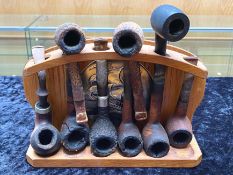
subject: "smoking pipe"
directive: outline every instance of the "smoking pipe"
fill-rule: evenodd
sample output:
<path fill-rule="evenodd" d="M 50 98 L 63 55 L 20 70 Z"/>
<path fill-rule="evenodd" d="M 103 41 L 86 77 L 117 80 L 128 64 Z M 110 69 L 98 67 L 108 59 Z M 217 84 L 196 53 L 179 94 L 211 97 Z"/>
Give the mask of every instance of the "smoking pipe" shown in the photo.
<path fill-rule="evenodd" d="M 165 67 L 161 65 L 155 65 L 155 74 L 152 86 L 150 113 L 149 121 L 143 130 L 143 134 L 144 148 L 146 152 L 149 156 L 156 157 L 163 157 L 168 153 L 169 149 L 169 142 L 167 134 L 163 127 L 160 123 L 161 111 L 163 96 L 164 83 Z M 185 14 L 175 7 L 170 5 L 161 5 L 153 11 L 150 19 L 152 27 L 156 33 L 155 38 L 156 45 L 155 46 L 155 52 L 158 54 L 163 56 L 166 55 L 166 49 L 167 41 L 177 41 L 183 38 L 187 33 L 189 29 L 189 20 Z"/>
<path fill-rule="evenodd" d="M 155 48 L 155 52 L 158 54 L 162 55 L 166 55 L 166 49 L 167 41 L 169 41 L 174 42 L 182 39 L 187 33 L 189 29 L 190 23 L 188 17 L 179 9 L 173 6 L 169 5 L 161 5 L 152 12 L 151 19 L 151 25 L 155 32 L 156 32 L 155 39 L 156 44 Z M 182 118 L 177 119 L 177 117 L 171 117 L 170 120 L 169 118 L 165 127 L 169 137 L 170 143 L 173 146 L 177 145 L 174 140 L 174 135 L 175 137 L 175 141 L 177 137 L 179 139 L 176 141 L 182 140 L 182 143 L 186 143 L 190 141 L 192 135 L 186 133 L 189 133 L 191 124 L 187 119 L 183 120 L 179 120 Z M 177 136 L 177 132 L 179 131 L 177 130 L 182 131 L 180 135 Z M 179 143 L 179 147 L 183 147 L 185 145 Z M 178 130 L 182 128 L 184 129 L 180 130 Z"/>
<path fill-rule="evenodd" d="M 152 13 L 150 21 L 151 21 L 151 25 L 153 29 L 156 33 L 155 38 L 156 45 L 155 48 L 155 52 L 158 54 L 162 55 L 166 55 L 166 49 L 167 41 L 169 41 L 173 42 L 181 40 L 187 33 L 189 29 L 190 23 L 188 17 L 179 9 L 171 5 L 162 5 L 158 7 L 152 12 Z"/>
<path fill-rule="evenodd" d="M 86 112 L 85 103 L 84 93 L 83 89 L 82 82 L 80 75 L 79 67 L 77 63 L 71 63 L 67 65 L 68 73 L 71 85 L 72 91 L 72 97 L 75 110 L 69 114 L 63 122 L 61 129 L 62 142 L 65 149 L 72 152 L 76 152 L 84 149 L 89 142 L 89 131 L 88 120 Z"/>
<path fill-rule="evenodd" d="M 118 144 L 121 151 L 121 152 L 124 156 L 131 157 L 138 155 L 141 151 L 143 147 L 143 141 L 140 133 L 138 128 L 137 127 L 133 122 L 132 115 L 133 115 L 132 106 L 132 94 L 131 85 L 129 79 L 130 79 L 129 64 L 130 63 L 126 62 L 124 64 L 123 76 L 124 82 L 124 92 L 123 103 L 122 116 L 122 120 L 118 130 Z"/>
<path fill-rule="evenodd" d="M 122 23 L 115 29 L 112 44 L 113 42 L 113 47 L 116 52 L 117 53 L 122 56 L 126 57 L 130 57 L 138 53 L 141 49 L 143 44 L 144 38 L 143 32 L 140 26 L 137 24 L 133 22 L 125 22 L 123 23 Z M 129 59 L 129 66 L 127 66 L 130 71 L 130 82 L 132 86 L 135 117 L 136 120 L 145 120 L 147 117 L 146 105 L 145 98 L 143 98 L 143 89 L 142 85 L 141 78 L 140 70 L 138 62 L 133 61 Z"/>
<path fill-rule="evenodd" d="M 51 107 L 47 100 L 48 94 L 48 92 L 46 88 L 46 73 L 43 69 L 42 71 L 38 72 L 39 87 L 36 93 L 40 99 L 36 102 L 35 107 L 35 114 L 36 112 L 35 121 L 35 127 L 31 135 L 30 140 L 31 145 L 34 150 L 38 155 L 43 156 L 49 156 L 55 154 L 59 149 L 61 145 L 61 139 L 59 131 L 51 124 L 52 115 L 51 111 Z M 41 63 L 45 58 L 44 46 L 34 46 L 32 49 L 33 57 L 35 64 Z"/>
<path fill-rule="evenodd" d="M 109 155 L 113 153 L 116 149 L 117 145 L 117 132 L 114 126 L 110 120 L 109 118 L 108 91 L 108 76 L 107 61 L 105 60 L 96 60 L 96 80 L 97 84 L 98 100 L 98 116 L 93 125 L 90 132 L 90 146 L 93 154 L 100 157 L 104 157 Z M 107 49 L 107 47 L 101 46 L 99 45 L 106 45 L 106 41 L 104 41 L 96 40 L 94 49 L 98 51 Z"/>
<path fill-rule="evenodd" d="M 168 134 L 171 146 L 175 147 L 176 148 L 184 148 L 188 146 L 192 139 L 192 135 L 193 135 L 191 122 L 187 116 L 188 103 L 190 94 L 192 87 L 194 77 L 193 75 L 189 73 L 185 73 L 184 77 L 184 81 L 181 90 L 178 102 L 177 103 L 176 109 L 173 115 L 173 116 L 170 117 L 166 123 L 166 130 Z M 186 61 L 190 62 L 192 64 L 196 65 L 198 60 L 197 58 L 190 58 L 192 59 L 187 58 Z"/>
<path fill-rule="evenodd" d="M 144 148 L 144 149 L 147 154 L 148 155 L 152 157 L 157 157 L 155 158 L 164 157 L 168 153 L 170 148 L 169 141 L 167 134 L 160 122 L 161 116 L 161 108 L 163 99 L 164 79 L 165 67 L 161 65 L 155 65 L 155 73 L 152 84 L 150 107 L 149 118 L 147 123 L 143 129 L 142 136 L 143 134 Z"/>
<path fill-rule="evenodd" d="M 71 54 L 80 53 L 83 49 L 85 45 L 85 41 L 86 41 L 84 33 L 82 29 L 77 24 L 73 23 L 64 23 L 57 28 L 55 32 L 55 41 L 58 46 L 62 49 L 65 54 Z"/>
<path fill-rule="evenodd" d="M 63 122 L 61 129 L 62 142 L 65 149 L 72 152 L 76 152 L 84 149 L 89 141 L 89 133 L 88 118 L 86 113 L 85 98 L 82 82 L 80 74 L 80 69 L 77 63 L 68 63 L 67 68 L 68 76 L 67 87 L 71 88 L 72 92 L 71 96 L 68 96 L 68 108 L 70 112 Z M 57 28 L 55 35 L 55 41 L 57 44 L 65 54 L 74 54 L 80 53 L 85 46 L 85 36 L 81 28 L 77 24 L 71 23 L 65 23 Z M 69 104 L 72 100 L 73 105 Z M 71 110 L 74 105 L 74 111 Z"/>

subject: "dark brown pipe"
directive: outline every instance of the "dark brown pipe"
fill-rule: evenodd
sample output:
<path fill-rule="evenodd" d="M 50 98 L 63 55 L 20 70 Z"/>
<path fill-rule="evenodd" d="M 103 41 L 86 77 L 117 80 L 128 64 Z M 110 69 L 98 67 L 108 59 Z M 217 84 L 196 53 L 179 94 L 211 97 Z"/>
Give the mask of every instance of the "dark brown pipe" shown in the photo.
<path fill-rule="evenodd" d="M 65 54 L 71 54 L 80 53 L 83 49 L 85 45 L 85 37 L 84 33 L 81 28 L 77 24 L 71 23 L 65 23 L 58 27 L 55 33 L 55 40 L 56 44 L 60 47 Z"/>
<path fill-rule="evenodd" d="M 143 147 L 143 141 L 140 133 L 137 127 L 133 122 L 132 117 L 133 113 L 132 108 L 132 96 L 131 85 L 129 81 L 130 79 L 129 63 L 125 61 L 123 73 L 124 83 L 124 91 L 123 104 L 122 117 L 122 121 L 119 127 L 118 132 L 118 144 L 121 151 L 121 152 L 124 156 L 131 157 L 138 155 L 141 151 Z"/>
<path fill-rule="evenodd" d="M 60 149 L 61 143 L 61 139 L 59 131 L 51 124 L 51 109 L 50 105 L 47 101 L 48 93 L 46 87 L 46 72 L 41 70 L 38 74 L 39 83 L 39 87 L 37 91 L 37 94 L 39 98 L 39 100 L 35 105 L 35 110 L 36 114 L 35 121 L 35 127 L 31 135 L 30 140 L 31 145 L 34 150 L 38 155 L 43 156 L 49 156 L 54 154 Z"/>
<path fill-rule="evenodd" d="M 152 12 L 152 13 L 150 21 L 151 21 L 151 25 L 155 32 L 156 32 L 155 39 L 156 44 L 155 48 L 155 52 L 161 55 L 166 55 L 166 49 L 167 41 L 171 41 L 173 42 L 181 40 L 187 33 L 189 29 L 190 23 L 188 17 L 179 9 L 171 5 L 162 5 L 158 7 Z"/>
<path fill-rule="evenodd" d="M 84 93 L 79 68 L 77 63 L 71 63 L 67 66 L 68 68 L 69 80 L 67 81 L 71 83 L 72 93 L 72 100 L 74 105 L 75 111 L 76 112 L 71 112 L 67 118 L 64 121 L 61 128 L 61 133 L 63 145 L 66 150 L 73 152 L 79 151 L 84 149 L 85 148 L 89 141 L 89 133 L 88 120 L 86 112 L 85 103 Z"/>
<path fill-rule="evenodd" d="M 81 78 L 80 73 L 80 69 L 77 63 L 71 63 L 67 65 L 68 75 L 68 93 L 70 93 L 69 89 L 72 89 L 72 94 L 68 94 L 68 115 L 63 122 L 61 129 L 62 142 L 65 149 L 72 152 L 75 151 L 79 151 L 85 148 L 88 143 L 89 139 L 89 133 L 88 120 L 86 112 L 85 99 L 83 87 Z M 77 24 L 71 23 L 65 23 L 57 28 L 55 35 L 55 40 L 56 44 L 60 47 L 65 54 L 71 54 L 80 53 L 85 46 L 85 36 L 81 28 Z M 72 111 L 74 107 L 75 111 Z"/>
<path fill-rule="evenodd" d="M 148 123 L 146 125 L 143 130 L 143 133 L 144 149 L 148 156 L 159 158 L 160 157 L 164 157 L 168 153 L 170 148 L 169 144 L 169 140 L 165 130 L 161 124 L 160 125 L 161 114 L 161 110 L 163 98 L 164 81 L 165 67 L 161 65 L 155 65 L 155 74 L 152 85 L 151 99 L 150 106 L 150 110 Z"/>
<path fill-rule="evenodd" d="M 91 129 L 90 134 L 90 146 L 93 154 L 100 157 L 104 157 L 109 155 L 116 151 L 117 143 L 117 132 L 114 126 L 110 120 L 109 118 L 108 91 L 108 70 L 107 61 L 105 60 L 97 60 L 96 63 L 96 79 L 97 83 L 98 101 L 98 116 Z M 97 46 L 93 47 L 97 50 L 100 48 L 101 49 L 105 47 L 96 47 Z M 104 43 L 106 42 L 101 42 Z"/>
<path fill-rule="evenodd" d="M 122 23 L 115 29 L 113 39 L 113 47 L 116 52 L 120 55 L 125 57 L 129 57 L 134 55 L 138 53 L 141 49 L 143 44 L 144 38 L 143 32 L 140 26 L 133 22 L 125 22 L 123 23 Z M 138 120 L 145 120 L 147 117 L 146 105 L 145 101 L 143 97 L 143 90 L 139 65 L 138 63 L 133 61 L 129 61 L 130 78 L 130 82 L 132 86 L 134 107 L 135 115 L 135 119 Z"/>
<path fill-rule="evenodd" d="M 166 55 L 166 49 L 167 41 L 171 41 L 173 42 L 181 40 L 187 33 L 189 29 L 190 23 L 188 17 L 179 9 L 173 6 L 169 5 L 161 5 L 152 12 L 151 19 L 150 18 L 152 28 L 153 28 L 156 33 L 155 38 L 156 45 L 155 46 L 155 52 L 158 54 L 162 55 Z M 171 117 L 169 121 L 167 123 L 166 127 L 169 137 L 171 145 L 175 146 L 174 142 L 175 143 L 172 139 L 175 135 L 179 142 L 182 140 L 182 144 L 178 144 L 184 146 L 182 138 L 186 138 L 188 142 L 190 139 L 190 135 L 186 133 L 188 132 L 183 132 L 184 130 L 183 129 L 187 130 L 185 131 L 190 131 L 191 127 L 191 123 L 186 121 L 188 120 L 179 120 L 172 117 Z M 182 137 L 178 135 L 178 137 L 176 132 L 174 132 L 174 127 L 177 128 L 175 125 L 182 126 L 180 131 Z M 177 107 L 177 114 L 180 115 L 180 112 L 178 112 L 182 107 Z M 178 106 L 183 106 L 183 104 L 178 104 Z M 184 124 L 179 124 L 182 123 Z M 171 134 L 173 133 L 174 135 Z"/>
<path fill-rule="evenodd" d="M 192 87 L 194 77 L 193 75 L 189 73 L 185 73 L 184 80 L 180 94 L 180 95 L 176 108 L 174 115 L 169 118 L 166 124 L 166 130 L 168 134 L 171 146 L 175 147 L 176 148 L 185 148 L 191 142 L 193 133 L 192 132 L 192 128 L 191 121 L 187 118 L 187 113 L 189 98 Z M 186 60 L 191 63 L 196 65 L 197 63 L 197 59 L 193 58 L 189 59 L 188 57 Z"/>

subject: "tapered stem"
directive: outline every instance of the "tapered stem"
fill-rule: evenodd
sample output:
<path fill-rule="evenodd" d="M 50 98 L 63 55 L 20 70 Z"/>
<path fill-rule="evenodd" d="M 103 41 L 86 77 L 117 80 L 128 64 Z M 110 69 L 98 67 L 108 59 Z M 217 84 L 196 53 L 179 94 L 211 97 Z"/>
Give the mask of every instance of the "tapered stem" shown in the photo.
<path fill-rule="evenodd" d="M 141 80 L 141 76 L 139 63 L 134 61 L 130 61 L 128 62 L 129 76 L 129 80 L 132 87 L 133 96 L 134 102 L 135 119 L 138 120 L 144 120 L 147 118 L 147 114 L 146 107 L 143 94 L 143 88 Z"/>
<path fill-rule="evenodd" d="M 80 74 L 80 71 L 78 66 L 77 63 L 72 63 L 68 64 L 68 70 L 71 82 L 72 87 L 72 91 L 74 103 L 76 114 L 76 121 L 79 123 L 86 123 L 88 120 L 86 112 L 85 101 L 85 97 L 82 82 Z"/>
<path fill-rule="evenodd" d="M 163 98 L 164 82 L 165 71 L 165 67 L 161 65 L 157 65 L 156 63 L 155 68 L 155 73 L 152 86 L 151 98 L 150 109 L 150 115 L 148 123 L 153 123 L 160 122 L 161 112 L 162 102 Z"/>
<path fill-rule="evenodd" d="M 123 103 L 122 118 L 122 122 L 124 123 L 128 123 L 132 122 L 132 114 L 133 116 L 132 109 L 132 91 L 130 81 L 130 77 L 129 64 L 131 64 L 127 61 L 125 62 L 124 63 L 123 77 L 124 81 L 124 92 Z"/>

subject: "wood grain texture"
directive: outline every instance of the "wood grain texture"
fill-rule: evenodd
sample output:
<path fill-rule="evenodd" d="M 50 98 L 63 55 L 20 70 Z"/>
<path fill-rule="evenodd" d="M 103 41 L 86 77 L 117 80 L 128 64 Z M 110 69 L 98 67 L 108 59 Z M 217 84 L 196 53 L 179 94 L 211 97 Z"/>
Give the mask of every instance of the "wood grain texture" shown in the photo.
<path fill-rule="evenodd" d="M 26 155 L 28 161 L 32 166 L 37 167 L 193 167 L 197 166 L 200 162 L 202 158 L 202 154 L 194 136 L 192 140 L 188 147 L 183 149 L 176 149 L 170 146 L 170 151 L 165 157 L 161 158 L 153 158 L 146 155 L 144 151 L 135 157 L 124 157 L 119 154 L 119 152 L 116 152 L 106 157 L 95 157 L 90 151 L 90 147 L 85 148 L 82 152 L 75 154 L 66 154 L 62 147 L 55 155 L 45 158 L 36 155 L 31 146 L 29 148 Z"/>
<path fill-rule="evenodd" d="M 48 100 L 51 105 L 52 109 L 52 122 L 54 126 L 58 129 L 60 129 L 62 123 L 67 113 L 67 106 L 66 79 L 66 73 L 64 69 L 64 66 L 59 66 L 57 67 L 51 68 L 46 70 L 47 77 L 46 78 L 46 84 L 48 91 L 49 95 L 48 96 Z M 25 94 L 27 100 L 33 108 L 38 98 L 36 94 L 36 90 L 38 89 L 38 80 L 37 73 L 34 74 L 29 76 L 24 76 L 23 78 Z"/>
<path fill-rule="evenodd" d="M 52 122 L 55 127 L 59 130 L 64 119 L 67 114 L 67 100 L 66 81 L 66 73 L 64 66 L 65 68 L 64 64 L 63 66 L 60 66 L 48 69 L 47 72 L 47 87 L 49 94 L 48 99 L 51 105 L 52 109 Z"/>
<path fill-rule="evenodd" d="M 39 85 L 38 81 L 38 77 L 36 73 L 34 74 L 33 74 L 29 76 L 23 76 L 22 79 L 23 77 L 24 92 L 27 100 L 33 108 L 35 104 L 38 99 L 37 95 L 36 94 L 36 90 L 37 90 Z"/>
<path fill-rule="evenodd" d="M 111 0 L 107 0 L 103 1 L 97 0 L 68 0 L 70 1 L 62 0 L 35 0 L 31 1 L 23 0 L 9 0 L 11 1 L 0 0 L 0 13 L 3 14 L 53 14 L 57 15 L 64 14 L 71 14 L 76 15 L 80 14 L 103 15 L 150 15 L 150 14 L 154 8 L 162 4 L 171 4 L 181 9 L 189 15 L 233 15 L 233 0 L 188 0 L 190 1 L 184 0 L 175 1 L 173 0 L 152 0 L 148 1 L 140 0 L 137 1 L 133 0 L 117 0 L 119 1 Z"/>
<path fill-rule="evenodd" d="M 117 54 L 113 49 L 110 42 L 109 45 L 110 50 L 104 51 L 97 51 L 93 50 L 93 43 L 87 44 L 80 54 L 70 55 L 64 55 L 60 49 L 49 52 L 50 57 L 43 62 L 35 65 L 32 60 L 27 63 L 24 70 L 23 75 L 26 76 L 30 75 L 44 69 L 52 68 L 53 67 L 62 65 L 73 62 L 79 62 L 95 60 L 99 59 L 110 60 L 128 60 L 128 58 L 122 57 Z M 154 52 L 154 46 L 146 45 L 144 44 L 139 54 L 137 54 L 131 57 L 131 60 L 135 61 L 152 63 L 156 64 L 160 64 L 175 68 L 184 71 L 189 72 L 193 74 L 202 78 L 206 78 L 208 73 L 204 65 L 199 61 L 197 66 L 190 64 L 182 58 L 188 56 L 183 53 L 178 52 L 178 49 L 179 48 L 175 48 L 177 51 L 167 50 L 167 56 L 160 56 Z"/>
<path fill-rule="evenodd" d="M 165 80 L 163 97 L 162 110 L 161 109 L 162 120 L 161 122 L 163 123 L 174 113 L 181 89 L 183 82 L 184 76 L 184 72 L 177 69 L 176 69 L 169 67 L 168 66 L 165 75 Z"/>
<path fill-rule="evenodd" d="M 203 79 L 198 77 L 194 77 L 193 83 L 189 99 L 188 109 L 187 111 L 187 115 L 191 122 L 192 120 L 193 115 L 196 110 L 196 109 L 200 104 L 204 96 L 206 83 L 206 79 Z"/>
<path fill-rule="evenodd" d="M 65 78 L 66 74 L 64 70 L 64 66 L 66 63 L 82 61 L 82 67 L 85 67 L 88 63 L 86 59 L 92 60 L 99 59 L 113 59 L 111 60 L 120 59 L 122 60 L 127 59 L 116 54 L 112 51 L 114 50 L 105 52 L 96 52 L 92 50 L 93 44 L 93 40 L 88 40 L 87 43 L 86 50 L 80 54 L 73 55 L 69 56 L 64 56 L 61 51 L 55 46 L 46 50 L 46 54 L 52 57 L 54 53 L 58 55 L 53 56 L 57 59 L 56 60 L 52 58 L 47 59 L 44 63 L 34 65 L 33 60 L 29 61 L 25 67 L 23 79 L 24 79 L 24 85 L 26 98 L 33 107 L 37 99 L 36 93 L 35 93 L 38 86 L 38 81 L 36 73 L 40 70 L 48 69 L 48 73 L 47 87 L 50 93 L 49 97 L 49 101 L 51 104 L 54 112 L 53 123 L 59 129 L 60 126 L 66 114 L 66 97 L 67 99 L 66 93 Z M 162 106 L 162 121 L 164 122 L 174 112 L 179 95 L 180 91 L 183 81 L 184 71 L 180 65 L 180 59 L 182 64 L 186 65 L 190 64 L 191 69 L 187 69 L 187 66 L 185 70 L 186 71 L 193 73 L 193 68 L 199 71 L 201 70 L 201 77 L 195 76 L 194 81 L 192 88 L 188 109 L 188 117 L 192 119 L 193 114 L 200 103 L 204 95 L 205 85 L 206 78 L 207 71 L 204 65 L 199 61 L 197 66 L 192 65 L 188 62 L 184 62 L 183 57 L 188 56 L 196 56 L 189 52 L 173 46 L 168 45 L 168 53 L 172 53 L 175 58 L 172 59 L 157 55 L 158 54 L 153 53 L 153 48 L 154 42 L 150 41 L 144 41 L 146 48 L 143 55 L 138 54 L 135 60 L 139 61 L 143 61 L 146 67 L 155 67 L 150 62 L 157 63 L 162 63 L 168 66 L 165 76 L 164 100 Z M 86 56 L 82 59 L 81 56 L 84 52 L 87 53 L 92 52 L 92 55 Z M 180 53 L 182 58 L 177 57 L 176 53 Z M 154 69 L 149 69 L 150 73 L 153 73 Z M 151 55 L 151 59 L 147 60 L 150 53 Z M 167 64 L 169 60 L 171 64 Z M 100 53 L 103 56 L 99 56 Z M 172 65 L 174 67 L 168 67 Z M 158 61 L 159 58 L 161 62 Z"/>

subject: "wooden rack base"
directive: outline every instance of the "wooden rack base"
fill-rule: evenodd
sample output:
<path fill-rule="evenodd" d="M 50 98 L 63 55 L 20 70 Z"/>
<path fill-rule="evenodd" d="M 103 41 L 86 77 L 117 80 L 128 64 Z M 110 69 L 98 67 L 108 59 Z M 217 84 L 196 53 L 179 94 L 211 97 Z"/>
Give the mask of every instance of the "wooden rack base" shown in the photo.
<path fill-rule="evenodd" d="M 62 147 L 55 155 L 50 157 L 46 157 L 46 158 L 36 155 L 31 146 L 29 146 L 26 156 L 28 161 L 32 166 L 37 167 L 195 167 L 200 163 L 202 158 L 202 154 L 197 142 L 194 136 L 190 144 L 187 148 L 181 149 L 176 149 L 172 147 L 171 148 L 167 156 L 160 158 L 153 158 L 146 155 L 145 152 L 141 152 L 138 156 L 131 158 L 123 157 L 117 152 L 107 157 L 96 157 L 92 155 L 90 151 L 90 147 L 88 147 L 83 151 L 79 153 L 71 154 L 65 153 Z"/>

